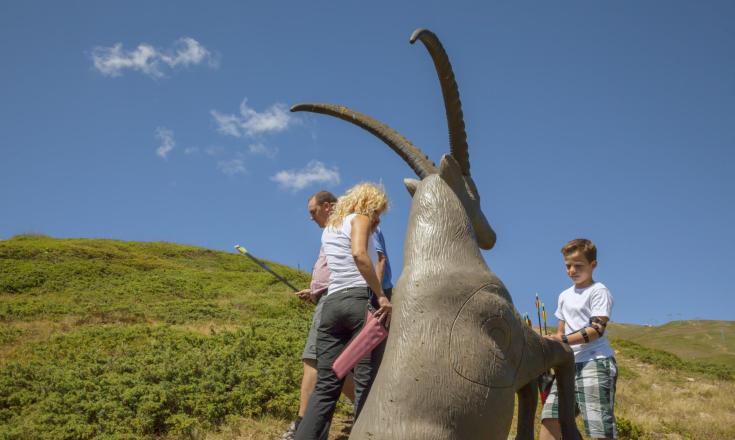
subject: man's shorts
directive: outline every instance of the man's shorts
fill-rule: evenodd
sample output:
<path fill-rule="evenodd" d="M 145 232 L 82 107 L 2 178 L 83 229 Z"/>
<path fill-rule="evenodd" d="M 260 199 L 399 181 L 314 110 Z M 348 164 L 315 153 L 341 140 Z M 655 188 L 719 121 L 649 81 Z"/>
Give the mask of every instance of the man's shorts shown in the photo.
<path fill-rule="evenodd" d="M 617 367 L 614 357 L 575 363 L 575 386 L 576 408 L 575 413 L 580 413 L 583 417 L 585 429 L 588 435 L 593 438 L 617 438 L 614 414 L 614 401 L 617 377 Z M 559 419 L 557 382 L 554 382 L 549 395 L 542 409 L 541 419 L 553 418 Z"/>
<path fill-rule="evenodd" d="M 304 349 L 302 355 L 303 360 L 317 360 L 316 350 L 317 332 L 321 319 L 323 305 L 326 294 L 324 294 L 320 297 L 315 309 L 311 326 L 309 331 Z"/>

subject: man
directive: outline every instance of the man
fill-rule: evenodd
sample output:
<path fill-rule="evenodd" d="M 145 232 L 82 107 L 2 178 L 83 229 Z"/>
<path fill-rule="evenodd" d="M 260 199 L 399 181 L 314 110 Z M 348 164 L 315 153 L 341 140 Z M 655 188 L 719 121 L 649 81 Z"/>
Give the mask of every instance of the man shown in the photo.
<path fill-rule="evenodd" d="M 378 260 L 376 266 L 376 271 L 378 278 L 382 283 L 382 287 L 385 294 L 389 300 L 391 299 L 393 286 L 392 281 L 392 272 L 383 234 L 379 226 L 377 226 L 373 235 L 374 245 L 378 256 Z"/>
<path fill-rule="evenodd" d="M 392 296 L 392 272 L 383 233 L 378 225 L 372 236 L 373 242 L 377 253 L 376 274 L 381 281 L 383 292 L 390 301 Z M 374 349 L 374 360 L 377 369 L 379 369 L 384 353 L 387 341 L 386 339 Z M 371 294 L 370 300 L 373 307 L 376 311 L 379 307 L 376 296 Z"/>
<path fill-rule="evenodd" d="M 301 299 L 316 304 L 312 322 L 302 356 L 304 371 L 301 386 L 299 410 L 297 418 L 293 421 L 286 432 L 278 440 L 292 440 L 297 429 L 303 417 L 310 397 L 314 390 L 317 378 L 317 364 L 316 347 L 317 331 L 320 322 L 323 303 L 321 300 L 322 294 L 326 293 L 329 282 L 329 273 L 324 252 L 320 249 L 319 255 L 313 268 L 310 288 L 297 292 L 296 295 Z M 333 194 L 327 191 L 319 191 L 310 197 L 308 201 L 308 209 L 311 219 L 322 229 L 326 226 L 327 220 L 337 199 Z M 351 376 L 347 376 L 342 393 L 354 402 L 354 385 Z"/>

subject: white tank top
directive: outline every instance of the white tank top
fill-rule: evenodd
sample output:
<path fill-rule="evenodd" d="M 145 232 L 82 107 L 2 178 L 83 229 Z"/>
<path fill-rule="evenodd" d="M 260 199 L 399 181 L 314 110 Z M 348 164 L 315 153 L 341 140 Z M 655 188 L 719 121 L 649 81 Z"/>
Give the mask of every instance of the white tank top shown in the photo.
<path fill-rule="evenodd" d="M 340 229 L 328 226 L 324 229 L 321 240 L 330 274 L 329 285 L 327 295 L 349 288 L 356 287 L 366 287 L 367 283 L 359 271 L 355 263 L 352 253 L 351 229 L 352 229 L 351 221 L 358 214 L 350 214 L 344 218 Z M 376 264 L 377 256 L 373 241 L 369 236 L 367 240 L 368 246 L 368 254 L 374 266 Z"/>

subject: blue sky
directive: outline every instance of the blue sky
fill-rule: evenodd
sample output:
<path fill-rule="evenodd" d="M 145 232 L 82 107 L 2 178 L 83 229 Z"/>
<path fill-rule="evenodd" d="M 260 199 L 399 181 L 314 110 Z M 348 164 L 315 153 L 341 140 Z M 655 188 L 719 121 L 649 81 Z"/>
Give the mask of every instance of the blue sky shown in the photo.
<path fill-rule="evenodd" d="M 382 142 L 351 125 L 328 117 L 283 111 L 296 102 L 339 102 L 391 125 L 437 161 L 448 148 L 441 94 L 431 60 L 422 46 L 407 43 L 412 30 L 425 26 L 438 34 L 452 59 L 463 103 L 473 173 L 486 215 L 498 234 L 498 245 L 484 254 L 489 265 L 507 285 L 520 312 L 533 312 L 533 294 L 538 291 L 552 313 L 558 293 L 569 285 L 558 249 L 569 239 L 582 236 L 593 239 L 599 247 L 598 279 L 606 283 L 616 299 L 613 321 L 659 324 L 676 319 L 734 319 L 735 291 L 729 273 L 735 260 L 735 173 L 735 2 L 606 2 L 350 2 L 23 2 L 0 3 L 0 240 L 23 233 L 185 243 L 229 251 L 239 242 L 261 257 L 309 269 L 318 249 L 319 232 L 306 213 L 306 197 L 322 187 L 340 193 L 361 180 L 383 181 L 391 199 L 391 209 L 382 222 L 395 272 L 399 272 L 410 200 L 401 181 L 414 175 Z"/>

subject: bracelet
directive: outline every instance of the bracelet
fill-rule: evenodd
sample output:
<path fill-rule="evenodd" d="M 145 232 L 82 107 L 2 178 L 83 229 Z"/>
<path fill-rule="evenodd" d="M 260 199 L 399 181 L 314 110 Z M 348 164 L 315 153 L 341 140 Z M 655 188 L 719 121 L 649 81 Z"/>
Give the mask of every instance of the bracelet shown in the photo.
<path fill-rule="evenodd" d="M 569 344 L 567 335 L 565 333 L 563 336 L 562 334 L 561 341 L 564 343 L 568 345 Z"/>

